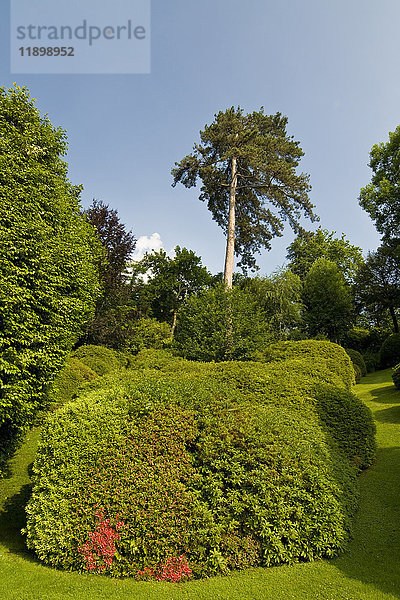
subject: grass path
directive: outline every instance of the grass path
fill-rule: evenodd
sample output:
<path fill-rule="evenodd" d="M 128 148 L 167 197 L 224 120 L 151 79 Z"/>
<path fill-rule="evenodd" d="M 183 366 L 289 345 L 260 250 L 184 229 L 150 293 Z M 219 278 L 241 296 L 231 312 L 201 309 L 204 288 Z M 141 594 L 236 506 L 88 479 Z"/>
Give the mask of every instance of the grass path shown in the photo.
<path fill-rule="evenodd" d="M 30 432 L 24 444 L 11 462 L 11 477 L 0 483 L 0 600 L 234 600 L 389 600 L 400 599 L 400 391 L 396 391 L 391 381 L 391 370 L 368 374 L 356 388 L 357 393 L 373 411 L 377 424 L 378 453 L 376 464 L 360 477 L 361 504 L 355 525 L 354 538 L 346 554 L 335 560 L 267 569 L 252 569 L 223 578 L 215 578 L 181 585 L 161 583 L 138 583 L 131 580 L 115 581 L 102 577 L 57 571 L 41 565 L 26 551 L 19 531 L 24 519 L 23 506 L 29 486 L 29 467 L 33 458 L 39 434 L 37 429 Z"/>

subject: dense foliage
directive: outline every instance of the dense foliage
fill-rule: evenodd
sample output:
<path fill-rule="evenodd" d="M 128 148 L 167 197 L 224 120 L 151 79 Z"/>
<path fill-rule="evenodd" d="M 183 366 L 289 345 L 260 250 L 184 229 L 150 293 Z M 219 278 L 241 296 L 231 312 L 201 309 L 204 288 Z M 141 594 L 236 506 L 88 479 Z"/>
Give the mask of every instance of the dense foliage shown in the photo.
<path fill-rule="evenodd" d="M 132 323 L 129 334 L 126 340 L 126 348 L 129 352 L 136 353 L 142 350 L 151 348 L 160 349 L 171 340 L 171 327 L 165 322 L 161 322 L 154 318 L 147 317 L 138 320 Z"/>
<path fill-rule="evenodd" d="M 375 224 L 378 231 L 382 234 L 385 241 L 400 238 L 400 197 L 399 193 L 400 187 L 400 164 L 399 160 L 400 138 L 400 126 L 393 132 L 389 132 L 389 140 L 385 143 L 376 144 L 371 148 L 369 165 L 373 172 L 371 182 L 361 190 L 359 199 L 361 207 L 368 212 Z"/>
<path fill-rule="evenodd" d="M 363 354 L 363 359 L 365 363 L 367 370 L 368 373 L 370 373 L 380 369 L 381 368 L 380 353 L 381 352 L 367 352 Z"/>
<path fill-rule="evenodd" d="M 303 316 L 304 308 L 301 299 L 302 284 L 300 278 L 289 270 L 281 269 L 271 275 L 272 276 L 244 278 L 240 285 L 241 288 L 251 293 L 259 306 L 264 312 L 267 323 L 272 336 L 276 339 L 287 339 L 297 334 L 303 324 Z"/>
<path fill-rule="evenodd" d="M 92 228 L 81 215 L 78 200 L 80 188 L 72 186 L 67 177 L 67 164 L 61 159 L 67 148 L 65 133 L 51 124 L 47 117 L 42 117 L 26 90 L 16 87 L 10 90 L 0 89 L 0 334 L 0 437 L 4 437 L 29 425 L 38 409 L 46 403 L 46 391 L 56 372 L 61 368 L 66 355 L 78 338 L 93 315 L 95 301 L 100 291 L 96 263 L 101 250 Z"/>
<path fill-rule="evenodd" d="M 127 231 L 125 226 L 118 216 L 118 212 L 101 201 L 94 200 L 90 207 L 84 212 L 85 216 L 95 229 L 97 236 L 101 243 L 103 251 L 99 261 L 99 269 L 102 286 L 102 293 L 96 304 L 95 316 L 87 330 L 81 342 L 87 344 L 100 344 L 116 348 L 124 346 L 130 329 L 129 325 L 136 316 L 129 301 L 129 287 L 127 283 L 127 264 L 136 245 L 136 241 L 131 231 Z"/>
<path fill-rule="evenodd" d="M 390 334 L 383 343 L 380 350 L 380 362 L 382 368 L 393 367 L 400 362 L 400 333 Z"/>
<path fill-rule="evenodd" d="M 93 558 L 98 570 L 117 575 L 137 575 L 160 571 L 160 566 L 184 556 L 195 577 L 249 566 L 270 565 L 333 556 L 344 548 L 349 537 L 350 522 L 356 506 L 355 474 L 372 462 L 374 450 L 373 427 L 370 414 L 329 367 L 329 361 L 314 356 L 268 363 L 194 363 L 153 351 L 140 353 L 127 371 L 116 372 L 92 383 L 90 392 L 51 415 L 45 427 L 34 468 L 33 495 L 28 505 L 27 544 L 48 564 L 83 570 L 88 567 L 80 548 L 88 548 L 99 527 L 99 510 L 116 547 L 108 564 L 99 556 Z"/>
<path fill-rule="evenodd" d="M 356 350 L 363 355 L 369 352 L 378 352 L 383 342 L 386 338 L 388 334 L 388 331 L 377 328 L 353 327 L 347 331 L 343 338 L 343 343 L 344 347 Z"/>
<path fill-rule="evenodd" d="M 72 357 L 77 359 L 95 372 L 96 374 L 101 376 L 109 372 L 127 365 L 127 359 L 124 354 L 105 347 L 93 345 L 87 345 L 80 347 L 71 354 Z"/>
<path fill-rule="evenodd" d="M 163 322 L 171 324 L 171 337 L 174 336 L 178 312 L 186 300 L 193 294 L 198 292 L 211 283 L 212 278 L 206 267 L 202 266 L 200 257 L 190 250 L 176 246 L 174 250 L 175 255 L 171 258 L 162 250 L 146 254 L 143 259 L 132 264 L 132 277 L 131 288 L 132 298 L 138 310 L 141 314 L 154 317 Z"/>
<path fill-rule="evenodd" d="M 49 397 L 53 404 L 62 404 L 74 398 L 83 387 L 99 377 L 128 365 L 130 361 L 129 355 L 122 354 L 108 348 L 94 345 L 88 345 L 80 347 L 69 355 L 64 366 L 57 375 L 49 391 Z"/>
<path fill-rule="evenodd" d="M 303 280 L 316 260 L 320 258 L 324 258 L 335 263 L 347 282 L 349 283 L 353 281 L 358 269 L 363 262 L 362 252 L 359 247 L 351 245 L 343 233 L 340 238 L 335 237 L 335 232 L 330 232 L 320 227 L 314 232 L 305 231 L 299 234 L 287 249 L 288 268 Z"/>
<path fill-rule="evenodd" d="M 385 244 L 381 246 L 374 252 L 369 252 L 364 265 L 360 269 L 357 275 L 354 288 L 355 294 L 355 300 L 358 306 L 369 318 L 373 322 L 381 326 L 390 317 L 394 333 L 399 333 L 397 314 L 400 304 L 400 248 L 397 240 L 391 244 Z"/>
<path fill-rule="evenodd" d="M 177 354 L 191 360 L 216 361 L 249 359 L 258 351 L 262 350 L 271 337 L 270 331 L 263 311 L 258 304 L 251 293 L 235 287 L 231 290 L 226 290 L 223 284 L 219 284 L 214 288 L 206 290 L 189 298 L 180 311 L 173 347 Z"/>
<path fill-rule="evenodd" d="M 323 335 L 333 342 L 339 342 L 352 323 L 352 299 L 350 289 L 346 284 L 344 277 L 335 263 L 325 258 L 319 258 L 313 264 L 305 277 L 302 298 L 306 308 L 305 321 L 310 336 Z"/>
<path fill-rule="evenodd" d="M 57 375 L 49 391 L 49 397 L 52 402 L 56 404 L 63 403 L 72 399 L 77 393 L 80 388 L 98 377 L 97 373 L 88 366 L 78 359 L 71 356 L 69 356 L 64 366 Z"/>

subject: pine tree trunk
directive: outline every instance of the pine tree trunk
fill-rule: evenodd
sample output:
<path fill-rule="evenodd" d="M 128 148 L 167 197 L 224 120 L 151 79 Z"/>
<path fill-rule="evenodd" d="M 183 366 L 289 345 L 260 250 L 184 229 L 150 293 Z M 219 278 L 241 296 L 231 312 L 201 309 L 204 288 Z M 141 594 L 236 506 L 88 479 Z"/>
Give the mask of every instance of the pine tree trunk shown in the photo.
<path fill-rule="evenodd" d="M 224 284 L 227 289 L 231 289 L 232 285 L 234 260 L 235 231 L 235 206 L 237 182 L 237 161 L 236 157 L 232 157 L 232 171 L 230 189 L 229 214 L 226 251 L 224 277 Z"/>
<path fill-rule="evenodd" d="M 397 319 L 395 311 L 392 305 L 389 308 L 390 314 L 392 318 L 394 330 L 395 333 L 399 333 L 399 328 Z"/>

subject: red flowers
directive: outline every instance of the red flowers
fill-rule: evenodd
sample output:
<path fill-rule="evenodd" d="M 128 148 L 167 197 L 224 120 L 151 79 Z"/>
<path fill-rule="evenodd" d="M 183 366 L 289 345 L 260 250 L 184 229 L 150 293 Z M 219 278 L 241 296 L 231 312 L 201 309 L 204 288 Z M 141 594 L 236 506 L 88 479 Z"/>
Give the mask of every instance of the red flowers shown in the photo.
<path fill-rule="evenodd" d="M 149 567 L 137 572 L 136 579 L 154 579 L 158 581 L 165 581 L 178 582 L 185 578 L 189 578 L 192 576 L 192 572 L 184 554 L 179 557 L 172 557 L 167 560 L 165 564 L 159 566 L 156 570 Z"/>
<path fill-rule="evenodd" d="M 101 572 L 111 565 L 116 552 L 115 542 L 119 540 L 119 535 L 118 530 L 125 524 L 117 518 L 115 525 L 115 530 L 110 524 L 110 519 L 105 519 L 103 509 L 98 509 L 95 514 L 98 520 L 98 523 L 94 532 L 89 533 L 89 540 L 78 548 L 78 552 L 83 555 L 86 564 L 85 567 L 87 571 L 96 571 Z"/>
<path fill-rule="evenodd" d="M 115 544 L 120 538 L 118 530 L 124 527 L 124 523 L 118 519 L 118 514 L 115 523 L 115 527 L 111 526 L 111 519 L 105 518 L 103 509 L 97 509 L 95 515 L 98 520 L 95 531 L 89 533 L 89 539 L 82 545 L 78 547 L 78 553 L 82 555 L 85 562 L 85 570 L 100 573 L 111 567 L 114 557 L 117 551 Z M 192 572 L 189 566 L 185 554 L 178 557 L 172 557 L 155 569 L 146 566 L 142 571 L 138 571 L 136 575 L 136 579 L 163 581 L 179 582 L 192 576 Z"/>

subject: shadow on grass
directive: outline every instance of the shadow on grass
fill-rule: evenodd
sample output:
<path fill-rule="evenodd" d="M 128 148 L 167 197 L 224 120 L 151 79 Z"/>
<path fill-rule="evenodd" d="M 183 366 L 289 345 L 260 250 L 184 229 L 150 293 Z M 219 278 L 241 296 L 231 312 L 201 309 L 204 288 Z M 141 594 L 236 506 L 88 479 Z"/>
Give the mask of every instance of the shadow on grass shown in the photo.
<path fill-rule="evenodd" d="M 26 524 L 25 510 L 25 506 L 29 498 L 31 488 L 30 484 L 23 485 L 18 493 L 6 499 L 0 512 L 0 544 L 6 548 L 9 552 L 13 553 L 26 555 L 31 553 L 26 548 L 24 539 L 21 530 Z"/>
<path fill-rule="evenodd" d="M 379 387 L 373 390 L 371 393 L 370 399 L 375 402 L 382 403 L 387 403 L 392 404 L 398 402 L 400 403 L 400 391 L 396 389 L 392 383 L 390 383 L 383 387 Z"/>
<path fill-rule="evenodd" d="M 350 577 L 372 585 L 384 592 L 400 598 L 400 571 L 399 567 L 400 547 L 400 524 L 399 513 L 400 483 L 400 448 L 383 448 L 378 451 L 376 465 L 360 477 L 361 497 L 362 497 L 360 509 L 356 519 L 354 530 L 354 538 L 347 553 L 334 561 L 335 566 Z"/>
<path fill-rule="evenodd" d="M 376 411 L 375 411 L 374 415 L 375 419 L 379 422 L 385 423 L 400 424 L 400 405 L 396 406 L 392 406 L 392 407 Z"/>

